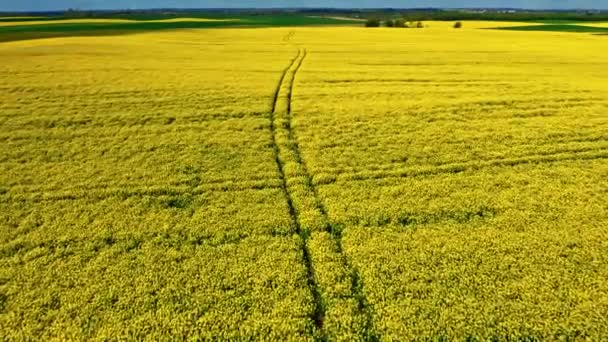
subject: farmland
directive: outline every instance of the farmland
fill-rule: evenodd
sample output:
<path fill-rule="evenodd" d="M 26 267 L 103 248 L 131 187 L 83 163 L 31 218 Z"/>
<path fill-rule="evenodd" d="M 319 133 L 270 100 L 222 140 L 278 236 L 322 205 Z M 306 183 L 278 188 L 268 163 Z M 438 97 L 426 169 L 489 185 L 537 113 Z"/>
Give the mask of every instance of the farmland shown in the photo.
<path fill-rule="evenodd" d="M 216 14 L 212 17 L 200 17 L 200 14 L 194 13 L 190 17 L 144 16 L 112 16 L 108 18 L 83 18 L 79 19 L 56 17 L 36 18 L 0 18 L 0 42 L 59 37 L 86 36 L 119 35 L 156 31 L 185 29 L 222 28 L 229 27 L 282 27 L 295 26 L 299 27 L 308 26 L 339 26 L 357 24 L 358 21 L 345 18 L 315 17 L 295 14 L 257 15 L 239 15 L 229 16 Z"/>
<path fill-rule="evenodd" d="M 366 29 L 362 27 L 284 27 L 183 29 L 114 36 L 65 37 L 0 43 L 0 265 L 0 335 L 9 340 L 209 340 L 487 340 L 600 340 L 608 338 L 608 66 L 596 53 L 608 49 L 608 40 L 603 36 L 581 33 L 490 30 L 497 27 L 520 27 L 521 23 L 467 22 L 457 31 L 450 22 L 427 22 L 424 29 Z"/>

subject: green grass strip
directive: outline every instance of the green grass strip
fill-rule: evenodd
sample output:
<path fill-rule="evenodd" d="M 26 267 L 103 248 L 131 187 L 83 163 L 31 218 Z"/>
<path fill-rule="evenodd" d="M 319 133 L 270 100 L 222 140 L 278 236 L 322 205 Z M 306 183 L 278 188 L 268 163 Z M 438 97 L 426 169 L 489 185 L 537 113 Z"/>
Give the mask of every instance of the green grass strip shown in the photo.
<path fill-rule="evenodd" d="M 591 33 L 608 33 L 608 27 L 598 27 L 579 25 L 555 24 L 551 24 L 547 25 L 539 25 L 523 26 L 505 27 L 495 28 L 500 30 L 523 31 L 533 31 L 556 32 L 568 32 Z"/>

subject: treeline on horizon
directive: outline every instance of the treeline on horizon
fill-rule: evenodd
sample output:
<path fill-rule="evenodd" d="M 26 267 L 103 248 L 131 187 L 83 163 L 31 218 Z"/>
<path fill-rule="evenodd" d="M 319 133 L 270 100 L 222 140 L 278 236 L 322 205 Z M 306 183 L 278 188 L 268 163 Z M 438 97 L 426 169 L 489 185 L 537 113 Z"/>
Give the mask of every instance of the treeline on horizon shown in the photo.
<path fill-rule="evenodd" d="M 75 9 L 64 11 L 38 12 L 0 12 L 0 16 L 22 16 L 26 15 L 47 16 L 52 20 L 60 18 L 122 18 L 147 19 L 188 16 L 193 17 L 233 17 L 241 15 L 251 16 L 270 15 L 306 15 L 323 16 L 327 15 L 366 19 L 372 18 L 381 19 L 402 18 L 409 21 L 426 21 L 431 20 L 444 21 L 467 20 L 512 21 L 608 21 L 608 11 L 602 10 L 537 10 L 499 9 L 462 9 L 458 10 L 448 9 L 326 9 L 318 9 L 153 9 L 131 10 L 100 10 L 86 11 Z"/>

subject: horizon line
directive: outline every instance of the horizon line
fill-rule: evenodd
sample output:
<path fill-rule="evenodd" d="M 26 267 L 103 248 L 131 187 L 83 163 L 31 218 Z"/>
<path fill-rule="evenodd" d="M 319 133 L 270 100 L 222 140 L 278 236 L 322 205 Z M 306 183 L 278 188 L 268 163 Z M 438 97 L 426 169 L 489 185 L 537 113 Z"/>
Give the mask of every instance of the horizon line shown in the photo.
<path fill-rule="evenodd" d="M 71 8 L 47 10 L 30 10 L 10 11 L 0 10 L 0 13 L 55 13 L 72 11 L 93 12 L 108 12 L 131 11 L 160 11 L 164 10 L 185 11 L 189 10 L 196 11 L 204 11 L 208 10 L 215 11 L 240 11 L 263 10 L 278 10 L 282 11 L 297 10 L 345 10 L 358 11 L 381 10 L 397 10 L 401 11 L 414 10 L 495 10 L 531 11 L 535 12 L 546 11 L 564 12 L 571 11 L 587 11 L 608 12 L 608 9 L 592 8 L 547 8 L 537 9 L 518 7 L 151 7 L 149 8 L 113 8 L 87 9 Z"/>

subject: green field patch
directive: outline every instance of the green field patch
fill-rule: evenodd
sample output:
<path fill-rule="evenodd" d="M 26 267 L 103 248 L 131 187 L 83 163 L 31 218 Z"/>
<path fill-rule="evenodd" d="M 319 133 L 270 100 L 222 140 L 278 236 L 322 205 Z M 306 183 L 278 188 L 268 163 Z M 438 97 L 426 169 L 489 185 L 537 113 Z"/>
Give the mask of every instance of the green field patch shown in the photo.
<path fill-rule="evenodd" d="M 46 17 L 17 17 L 11 16 L 13 17 L 0 17 L 0 22 L 21 22 L 38 21 L 55 20 L 54 18 Z"/>
<path fill-rule="evenodd" d="M 546 25 L 529 25 L 523 26 L 505 27 L 495 28 L 499 30 L 522 31 L 560 32 L 567 32 L 590 33 L 608 33 L 608 27 L 597 27 L 581 25 L 559 24 L 550 24 Z"/>
<path fill-rule="evenodd" d="M 594 23 L 602 23 L 602 21 L 593 21 L 573 20 L 561 20 L 557 19 L 551 20 L 552 19 L 548 19 L 546 20 L 535 20 L 532 22 L 547 24 L 555 24 L 553 25 L 562 24 L 575 24 Z"/>

